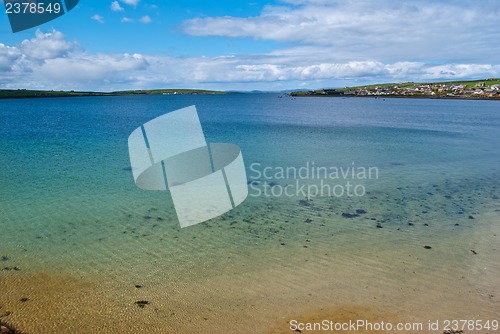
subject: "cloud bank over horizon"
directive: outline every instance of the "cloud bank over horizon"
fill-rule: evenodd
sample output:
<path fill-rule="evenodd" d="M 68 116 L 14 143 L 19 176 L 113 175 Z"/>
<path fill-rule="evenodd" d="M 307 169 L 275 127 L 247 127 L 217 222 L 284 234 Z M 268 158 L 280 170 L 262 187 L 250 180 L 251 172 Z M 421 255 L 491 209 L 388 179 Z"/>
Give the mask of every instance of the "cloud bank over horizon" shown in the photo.
<path fill-rule="evenodd" d="M 198 38 L 222 38 L 230 40 L 268 40 L 282 43 L 280 47 L 268 52 L 236 52 L 231 55 L 202 56 L 203 54 L 180 57 L 162 53 L 103 53 L 89 52 L 77 41 L 71 41 L 59 30 L 44 32 L 37 30 L 34 37 L 12 45 L 0 44 L 0 88 L 9 88 L 98 90 L 143 89 L 164 87 L 250 90 L 254 89 L 275 90 L 305 87 L 314 88 L 384 82 L 455 80 L 491 77 L 500 77 L 498 30 L 500 7 L 498 2 L 486 0 L 481 7 L 465 1 L 443 2 L 438 3 L 423 0 L 410 2 L 373 1 L 337 2 L 318 0 L 287 0 L 263 8 L 259 15 L 250 17 L 199 17 L 182 20 L 178 30 L 195 43 Z M 109 11 L 121 11 L 117 0 L 108 4 Z M 139 5 L 138 1 L 121 2 L 131 5 Z M 154 21 L 148 15 L 145 24 Z"/>

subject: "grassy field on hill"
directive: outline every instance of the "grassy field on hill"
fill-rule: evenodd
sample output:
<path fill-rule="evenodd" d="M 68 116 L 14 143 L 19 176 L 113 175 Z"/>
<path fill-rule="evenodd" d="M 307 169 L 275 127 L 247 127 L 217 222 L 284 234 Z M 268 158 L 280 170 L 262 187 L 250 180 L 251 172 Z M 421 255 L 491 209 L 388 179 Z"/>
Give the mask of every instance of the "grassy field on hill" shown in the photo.
<path fill-rule="evenodd" d="M 51 97 L 70 97 L 93 96 L 113 96 L 136 95 L 158 95 L 181 94 L 226 94 L 225 92 L 219 91 L 188 89 L 166 89 L 144 90 L 131 90 L 111 92 L 102 92 L 80 91 L 65 91 L 43 90 L 31 90 L 20 89 L 16 90 L 0 90 L 0 98 L 28 98 Z"/>

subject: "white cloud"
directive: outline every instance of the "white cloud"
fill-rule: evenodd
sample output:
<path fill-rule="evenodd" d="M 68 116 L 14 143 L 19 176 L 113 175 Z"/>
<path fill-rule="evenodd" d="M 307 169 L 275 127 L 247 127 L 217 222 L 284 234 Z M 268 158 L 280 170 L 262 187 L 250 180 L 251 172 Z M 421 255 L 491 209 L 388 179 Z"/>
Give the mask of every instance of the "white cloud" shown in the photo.
<path fill-rule="evenodd" d="M 217 36 L 268 40 L 291 43 L 296 47 L 308 47 L 312 46 L 335 55 L 339 59 L 376 59 L 380 61 L 396 61 L 417 59 L 461 61 L 465 59 L 469 60 L 496 60 L 500 51 L 497 26 L 500 19 L 500 1 L 486 0 L 479 6 L 473 2 L 461 0 L 440 2 L 427 0 L 411 1 L 400 1 L 384 0 L 374 1 L 286 0 L 280 5 L 266 6 L 258 16 L 244 18 L 231 16 L 198 18 L 187 20 L 180 26 L 186 34 L 194 36 Z"/>
<path fill-rule="evenodd" d="M 36 73 L 36 77 L 41 77 L 48 81 L 72 83 L 88 83 L 97 82 L 102 84 L 106 80 L 111 80 L 115 82 L 119 82 L 125 80 L 129 76 L 127 73 L 146 70 L 148 66 L 146 59 L 141 54 L 120 54 L 90 55 L 83 53 L 70 58 L 59 58 L 46 61 L 44 65 L 39 68 Z"/>
<path fill-rule="evenodd" d="M 102 24 L 103 22 L 104 24 L 104 19 L 101 15 L 97 14 L 96 14 L 92 16 L 91 19 L 96 21 Z"/>
<path fill-rule="evenodd" d="M 20 58 L 22 54 L 20 48 L 5 46 L 4 44 L 0 43 L 0 71 L 9 72 L 12 70 L 12 67 L 15 62 L 16 61 Z"/>
<path fill-rule="evenodd" d="M 137 85 L 137 78 L 148 73 L 149 64 L 147 58 L 140 54 L 90 54 L 84 51 L 77 43 L 67 41 L 62 33 L 54 30 L 48 33 L 43 33 L 37 29 L 35 38 L 24 41 L 14 46 L 0 45 L 0 87 L 5 88 L 69 89 L 97 89 L 106 90 L 109 85 L 124 87 Z"/>
<path fill-rule="evenodd" d="M 141 0 L 120 0 L 121 2 L 131 6 L 137 6 L 140 1 Z"/>
<path fill-rule="evenodd" d="M 152 19 L 148 16 L 147 15 L 142 17 L 138 20 L 142 23 L 147 24 L 152 23 Z"/>
<path fill-rule="evenodd" d="M 110 6 L 112 11 L 124 11 L 124 8 L 120 6 L 119 2 L 117 1 L 113 1 Z"/>
<path fill-rule="evenodd" d="M 148 16 L 144 16 L 137 20 L 138 23 L 139 22 L 145 24 L 149 24 L 153 22 L 151 18 Z M 122 23 L 134 23 L 136 22 L 136 20 L 128 17 L 123 17 L 121 20 Z"/>
<path fill-rule="evenodd" d="M 500 76 L 500 65 L 480 64 L 443 64 L 445 65 L 430 66 L 426 68 L 421 78 L 427 79 L 431 79 L 437 77 L 447 79 L 474 77 L 482 78 L 486 78 L 492 76 L 496 77 Z"/>
<path fill-rule="evenodd" d="M 77 43 L 68 41 L 61 32 L 53 31 L 46 33 L 37 30 L 34 38 L 11 46 L 0 44 L 0 88 L 32 88 L 45 89 L 108 90 L 172 87 L 191 87 L 221 89 L 288 89 L 302 86 L 310 88 L 330 86 L 340 86 L 371 82 L 425 81 L 444 79 L 460 79 L 494 77 L 500 77 L 500 65 L 496 63 L 479 62 L 433 63 L 404 61 L 386 62 L 373 59 L 336 61 L 333 57 L 323 56 L 319 58 L 313 55 L 306 56 L 292 52 L 288 49 L 267 54 L 206 57 L 177 57 L 137 54 L 91 54 L 83 50 Z"/>
<path fill-rule="evenodd" d="M 35 38 L 23 41 L 17 47 L 25 58 L 41 61 L 58 58 L 65 57 L 67 56 L 69 52 L 75 49 L 76 44 L 69 42 L 61 32 L 54 30 L 48 33 L 44 33 L 39 30 L 35 31 Z"/>

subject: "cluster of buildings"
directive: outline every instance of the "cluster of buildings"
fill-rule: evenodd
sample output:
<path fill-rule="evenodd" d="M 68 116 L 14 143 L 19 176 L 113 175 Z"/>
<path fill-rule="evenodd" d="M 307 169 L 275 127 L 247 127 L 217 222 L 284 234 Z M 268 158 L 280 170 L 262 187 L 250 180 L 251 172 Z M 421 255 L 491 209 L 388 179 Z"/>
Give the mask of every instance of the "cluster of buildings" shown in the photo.
<path fill-rule="evenodd" d="M 339 89 L 327 89 L 316 91 L 309 91 L 307 95 L 323 95 L 364 96 L 382 96 L 434 97 L 481 98 L 496 98 L 500 99 L 500 84 L 495 84 L 499 81 L 492 78 L 484 81 L 478 82 L 456 83 L 458 82 L 442 83 L 427 83 L 423 84 L 415 83 L 405 83 L 390 85 L 386 85 L 362 87 Z M 487 82 L 495 80 L 494 82 Z"/>

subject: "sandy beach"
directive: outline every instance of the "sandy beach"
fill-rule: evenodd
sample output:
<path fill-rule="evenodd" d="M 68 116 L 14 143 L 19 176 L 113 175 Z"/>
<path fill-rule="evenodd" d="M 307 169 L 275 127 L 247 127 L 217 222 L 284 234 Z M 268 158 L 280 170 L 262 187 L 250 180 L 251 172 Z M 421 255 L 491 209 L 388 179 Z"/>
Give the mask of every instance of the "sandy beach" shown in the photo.
<path fill-rule="evenodd" d="M 5 293 L 0 306 L 1 319 L 27 333 L 87 333 L 91 332 L 206 333 L 290 333 L 290 321 L 313 322 L 326 319 L 338 322 L 364 320 L 376 322 L 422 322 L 427 324 L 429 320 L 495 318 L 500 310 L 499 265 L 490 260 L 497 257 L 500 247 L 500 232 L 495 224 L 500 216 L 500 206 L 496 205 L 484 214 L 476 217 L 477 229 L 472 235 L 468 230 L 443 238 L 427 250 L 419 239 L 408 236 L 389 244 L 382 234 L 379 242 L 367 237 L 360 237 L 356 243 L 334 238 L 335 244 L 316 241 L 313 235 L 295 244 L 262 248 L 256 247 L 248 253 L 239 254 L 228 248 L 226 259 L 206 270 L 200 267 L 206 258 L 215 254 L 200 254 L 193 264 L 197 271 L 183 277 L 170 278 L 169 272 L 158 272 L 141 280 L 141 273 L 131 266 L 127 271 L 135 273 L 125 278 L 108 276 L 104 273 L 82 277 L 68 273 L 44 271 L 30 272 L 1 272 L 0 285 Z M 137 302 L 142 300 L 149 302 L 141 307 Z M 396 232 L 385 229 L 382 233 L 391 234 Z"/>

